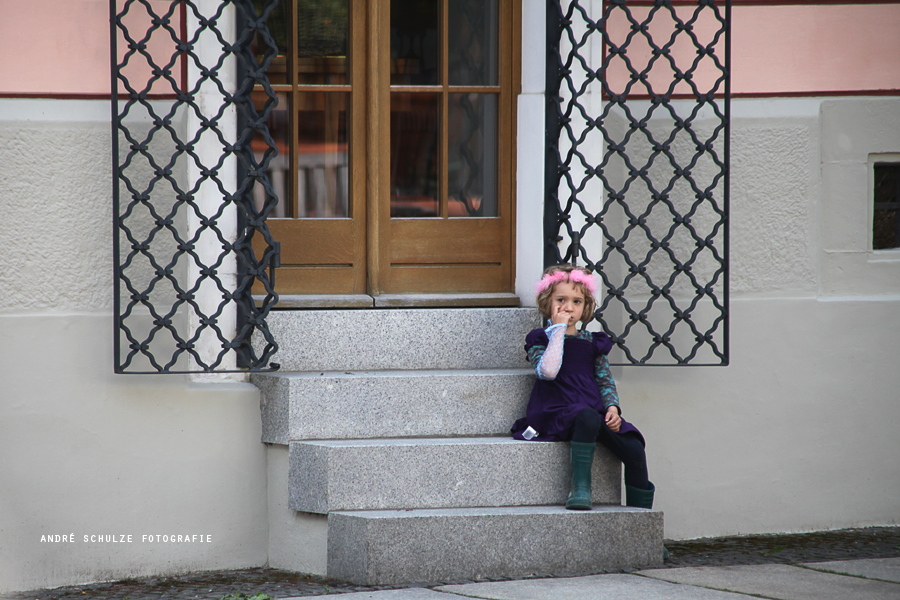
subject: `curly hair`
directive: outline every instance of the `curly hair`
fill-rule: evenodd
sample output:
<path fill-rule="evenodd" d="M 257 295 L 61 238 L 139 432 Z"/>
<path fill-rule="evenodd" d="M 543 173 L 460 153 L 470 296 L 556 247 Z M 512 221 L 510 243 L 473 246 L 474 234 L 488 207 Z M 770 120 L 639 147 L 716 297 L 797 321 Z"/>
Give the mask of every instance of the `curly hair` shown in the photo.
<path fill-rule="evenodd" d="M 585 284 L 579 281 L 574 281 L 574 287 L 584 296 L 584 307 L 582 315 L 582 323 L 585 325 L 592 320 L 596 306 L 596 302 L 594 296 Z M 544 320 L 551 319 L 551 299 L 556 283 L 554 283 L 539 291 L 536 298 L 538 309 Z M 562 264 L 549 267 L 543 272 L 541 280 L 543 282 L 545 278 L 559 272 L 568 274 L 576 270 L 591 278 L 591 273 L 583 268 L 567 264 Z M 569 282 L 571 280 L 566 276 L 565 281 Z"/>

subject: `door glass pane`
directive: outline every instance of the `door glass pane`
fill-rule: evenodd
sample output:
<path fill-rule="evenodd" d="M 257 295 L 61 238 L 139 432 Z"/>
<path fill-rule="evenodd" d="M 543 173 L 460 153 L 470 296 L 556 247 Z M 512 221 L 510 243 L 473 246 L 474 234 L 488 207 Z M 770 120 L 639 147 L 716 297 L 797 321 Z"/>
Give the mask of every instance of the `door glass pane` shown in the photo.
<path fill-rule="evenodd" d="M 297 0 L 297 25 L 298 29 L 297 66 L 298 84 L 346 84 L 349 70 L 347 55 L 349 35 L 349 19 L 348 0 Z"/>
<path fill-rule="evenodd" d="M 448 73 L 449 85 L 466 85 L 470 86 L 497 85 L 497 72 L 498 68 L 497 47 L 498 28 L 497 17 L 497 0 L 452 0 L 449 4 Z"/>
<path fill-rule="evenodd" d="M 277 55 L 269 65 L 267 76 L 271 84 L 284 84 L 289 83 L 287 58 L 289 54 L 288 49 L 290 43 L 289 28 L 290 21 L 288 9 L 290 3 L 281 1 L 271 8 L 268 15 L 266 24 L 270 34 L 277 47 Z M 261 35 L 257 34 L 253 42 L 253 51 L 258 64 L 263 64 L 264 54 L 270 49 Z M 272 5 L 274 0 L 254 0 L 254 7 L 257 15 L 262 15 L 264 11 Z"/>
<path fill-rule="evenodd" d="M 440 83 L 440 65 L 438 61 L 438 50 L 440 39 L 438 28 L 439 0 L 391 0 L 391 36 L 390 40 L 391 58 L 391 85 L 436 85 Z"/>
<path fill-rule="evenodd" d="M 269 132 L 278 150 L 277 156 L 270 156 L 267 171 L 269 181 L 277 198 L 277 203 L 267 216 L 271 218 L 280 218 L 290 216 L 288 208 L 290 173 L 290 125 L 289 121 L 290 109 L 289 100 L 286 93 L 277 93 L 277 105 L 270 113 L 266 121 Z M 266 151 L 270 147 L 258 131 L 254 136 L 251 145 L 257 164 L 262 165 Z M 254 203 L 257 211 L 262 211 L 267 199 L 266 191 L 262 185 L 255 184 L 253 190 Z M 252 97 L 256 110 L 261 114 L 268 98 L 267 94 L 261 92 L 253 92 Z"/>
<path fill-rule="evenodd" d="M 309 92 L 297 94 L 296 112 L 298 140 L 296 161 L 297 165 L 297 218 L 340 218 L 349 216 L 349 160 L 348 127 L 349 93 L 337 92 Z"/>
<path fill-rule="evenodd" d="M 449 216 L 493 217 L 498 215 L 497 206 L 497 97 L 493 94 L 462 93 L 449 95 L 448 160 L 448 206 Z"/>
<path fill-rule="evenodd" d="M 438 185 L 440 129 L 439 95 L 420 93 L 391 93 L 391 179 L 391 217 L 435 217 L 440 215 L 439 189 Z"/>

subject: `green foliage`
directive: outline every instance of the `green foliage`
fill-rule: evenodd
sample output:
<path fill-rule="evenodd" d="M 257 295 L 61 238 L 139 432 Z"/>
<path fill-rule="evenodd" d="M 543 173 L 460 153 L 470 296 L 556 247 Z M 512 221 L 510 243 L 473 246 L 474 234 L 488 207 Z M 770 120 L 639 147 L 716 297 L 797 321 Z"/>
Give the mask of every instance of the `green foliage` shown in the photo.
<path fill-rule="evenodd" d="M 251 596 L 248 596 L 239 592 L 234 594 L 230 594 L 223 597 L 222 600 L 276 600 L 272 596 L 259 592 Z"/>
<path fill-rule="evenodd" d="M 767 552 L 762 552 L 761 554 L 768 557 L 776 554 L 785 550 L 785 546 L 779 545 L 773 548 Z"/>

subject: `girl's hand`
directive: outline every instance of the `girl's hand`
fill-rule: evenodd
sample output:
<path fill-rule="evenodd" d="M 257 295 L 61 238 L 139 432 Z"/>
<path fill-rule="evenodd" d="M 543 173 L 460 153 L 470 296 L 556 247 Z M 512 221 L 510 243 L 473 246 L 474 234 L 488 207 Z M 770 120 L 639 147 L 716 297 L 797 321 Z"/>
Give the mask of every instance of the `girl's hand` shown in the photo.
<path fill-rule="evenodd" d="M 607 411 L 605 421 L 608 428 L 613 432 L 618 432 L 620 428 L 621 424 L 621 419 L 615 406 L 610 406 Z"/>
<path fill-rule="evenodd" d="M 562 306 L 558 305 L 554 305 L 552 311 L 551 318 L 552 324 L 568 324 L 571 314 L 571 310 L 564 310 Z"/>

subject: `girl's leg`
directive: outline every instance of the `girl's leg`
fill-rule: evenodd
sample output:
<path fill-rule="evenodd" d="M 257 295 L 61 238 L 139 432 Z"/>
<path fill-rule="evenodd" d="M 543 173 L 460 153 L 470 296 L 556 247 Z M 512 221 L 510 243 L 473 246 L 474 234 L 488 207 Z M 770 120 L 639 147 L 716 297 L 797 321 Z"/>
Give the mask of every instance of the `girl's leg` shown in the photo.
<path fill-rule="evenodd" d="M 620 435 L 610 430 L 602 421 L 596 440 L 612 451 L 623 464 L 625 484 L 643 490 L 648 490 L 652 487 L 649 481 L 644 447 L 637 435 L 630 433 Z"/>
<path fill-rule="evenodd" d="M 598 433 L 603 423 L 603 419 L 597 410 L 589 408 L 585 408 L 578 413 L 574 421 L 572 441 L 583 443 L 595 443 L 598 438 Z"/>
<path fill-rule="evenodd" d="M 652 509 L 655 487 L 648 478 L 645 449 L 638 436 L 632 432 L 620 435 L 611 431 L 605 424 L 605 420 L 601 419 L 598 433 L 596 438 L 598 442 L 610 449 L 622 462 L 624 466 L 624 476 L 626 488 L 626 505 Z M 669 551 L 664 546 L 663 551 L 663 561 L 669 561 Z M 578 422 L 576 418 L 576 432 Z"/>
<path fill-rule="evenodd" d="M 592 505 L 591 492 L 591 467 L 596 444 L 597 428 L 600 423 L 600 417 L 596 410 L 585 409 L 576 416 L 570 448 L 570 453 L 572 473 L 572 481 L 571 490 L 566 503 L 566 508 L 572 510 L 590 510 Z"/>
<path fill-rule="evenodd" d="M 620 435 L 611 431 L 606 425 L 603 417 L 594 409 L 586 408 L 579 412 L 574 422 L 572 441 L 584 443 L 599 442 L 611 450 L 624 465 L 624 477 L 626 485 L 646 490 L 650 488 L 644 447 L 638 436 L 632 433 Z"/>

